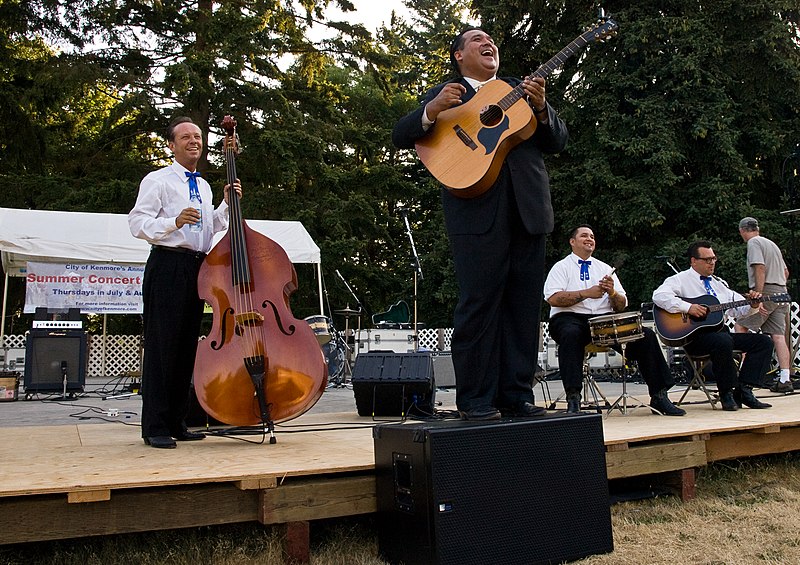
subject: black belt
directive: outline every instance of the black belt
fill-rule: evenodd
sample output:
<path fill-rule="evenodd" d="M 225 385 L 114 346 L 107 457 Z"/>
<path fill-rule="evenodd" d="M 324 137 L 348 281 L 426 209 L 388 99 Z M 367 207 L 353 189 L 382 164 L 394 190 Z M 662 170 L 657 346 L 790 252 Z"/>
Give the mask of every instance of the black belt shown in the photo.
<path fill-rule="evenodd" d="M 152 251 L 163 251 L 179 253 L 193 256 L 198 259 L 202 259 L 206 257 L 206 253 L 192 250 L 187 248 L 179 247 L 172 247 L 156 245 L 152 245 L 151 248 Z"/>

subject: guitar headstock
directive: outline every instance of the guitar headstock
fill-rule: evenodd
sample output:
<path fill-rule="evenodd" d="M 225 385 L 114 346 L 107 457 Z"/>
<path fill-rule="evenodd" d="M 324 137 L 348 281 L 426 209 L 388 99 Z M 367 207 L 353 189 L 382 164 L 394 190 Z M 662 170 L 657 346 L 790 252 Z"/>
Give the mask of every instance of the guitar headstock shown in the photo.
<path fill-rule="evenodd" d="M 603 41 L 616 35 L 619 28 L 619 26 L 610 16 L 606 16 L 603 9 L 600 9 L 600 15 L 598 21 L 587 29 L 587 31 L 581 36 L 588 41 Z"/>

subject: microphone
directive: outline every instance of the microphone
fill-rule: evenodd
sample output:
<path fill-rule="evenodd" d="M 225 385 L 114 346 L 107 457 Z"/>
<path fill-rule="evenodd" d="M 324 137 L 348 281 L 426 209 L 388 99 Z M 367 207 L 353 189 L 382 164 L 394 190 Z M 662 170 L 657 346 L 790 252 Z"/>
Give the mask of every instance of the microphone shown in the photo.
<path fill-rule="evenodd" d="M 397 210 L 403 217 L 407 216 L 408 212 L 408 209 L 403 207 L 399 207 L 401 208 L 397 208 Z"/>
<path fill-rule="evenodd" d="M 671 259 L 671 256 L 662 255 L 658 255 L 653 258 L 661 260 Z"/>
<path fill-rule="evenodd" d="M 66 360 L 62 360 L 61 363 L 61 368 L 62 374 L 66 374 L 67 372 L 67 362 Z"/>

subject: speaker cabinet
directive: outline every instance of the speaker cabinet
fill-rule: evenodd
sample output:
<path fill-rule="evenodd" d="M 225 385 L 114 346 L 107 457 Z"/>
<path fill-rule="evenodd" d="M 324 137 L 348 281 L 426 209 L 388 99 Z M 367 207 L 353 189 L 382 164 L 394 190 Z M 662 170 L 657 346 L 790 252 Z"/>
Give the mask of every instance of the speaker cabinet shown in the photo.
<path fill-rule="evenodd" d="M 81 330 L 39 330 L 33 329 L 27 335 L 24 379 L 25 393 L 42 392 L 62 392 L 64 388 L 64 373 L 67 377 L 66 391 L 70 392 L 82 391 L 85 384 L 87 361 L 87 333 Z"/>
<path fill-rule="evenodd" d="M 376 474 L 379 550 L 381 557 L 392 564 L 419 565 L 462 565 L 559 563 L 613 550 L 613 542 L 601 414 L 555 414 L 535 419 L 506 419 L 489 422 L 449 421 L 378 425 L 373 431 Z"/>
<path fill-rule="evenodd" d="M 433 365 L 433 369 L 435 376 L 435 383 L 438 388 L 451 388 L 456 386 L 454 367 L 451 355 L 449 352 L 440 352 L 432 356 Z"/>
<path fill-rule="evenodd" d="M 358 354 L 352 373 L 352 382 L 358 414 L 362 416 L 401 416 L 411 413 L 432 415 L 435 396 L 435 385 L 432 360 L 429 352 L 400 353 L 386 352 L 370 352 Z"/>

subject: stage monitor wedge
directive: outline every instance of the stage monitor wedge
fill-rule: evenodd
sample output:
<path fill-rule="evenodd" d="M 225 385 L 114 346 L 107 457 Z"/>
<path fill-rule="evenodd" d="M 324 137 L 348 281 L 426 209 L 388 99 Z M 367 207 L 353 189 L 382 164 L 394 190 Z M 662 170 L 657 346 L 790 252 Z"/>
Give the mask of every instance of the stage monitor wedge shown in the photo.
<path fill-rule="evenodd" d="M 430 415 L 434 412 L 435 384 L 431 354 L 426 352 L 395 353 L 391 351 L 376 351 L 357 355 L 352 375 L 352 382 L 358 414 L 362 416 L 404 416 L 410 413 L 423 416 Z"/>
<path fill-rule="evenodd" d="M 38 330 L 34 329 L 27 334 L 24 382 L 25 394 L 41 392 L 62 392 L 64 388 L 64 373 L 67 377 L 66 392 L 84 391 L 87 363 L 87 333 L 81 330 Z"/>
<path fill-rule="evenodd" d="M 532 419 L 502 419 L 487 423 L 452 420 L 380 425 L 373 429 L 375 459 L 379 554 L 391 564 L 420 565 L 526 565 L 563 562 L 614 550 L 601 414 L 554 414 Z"/>

